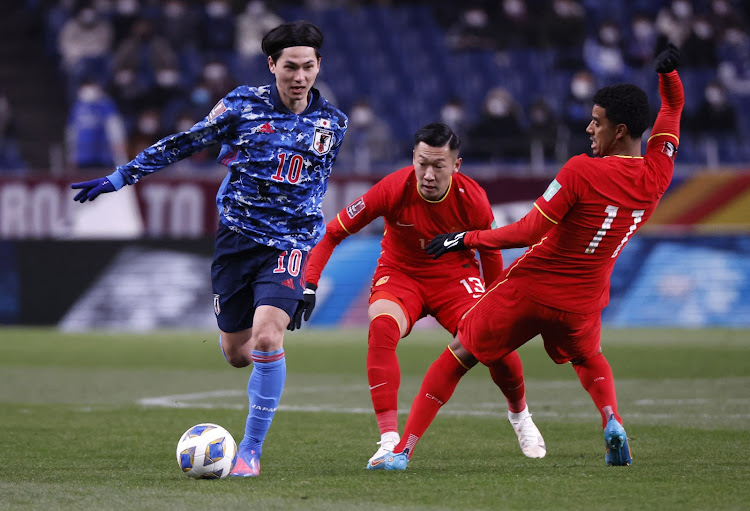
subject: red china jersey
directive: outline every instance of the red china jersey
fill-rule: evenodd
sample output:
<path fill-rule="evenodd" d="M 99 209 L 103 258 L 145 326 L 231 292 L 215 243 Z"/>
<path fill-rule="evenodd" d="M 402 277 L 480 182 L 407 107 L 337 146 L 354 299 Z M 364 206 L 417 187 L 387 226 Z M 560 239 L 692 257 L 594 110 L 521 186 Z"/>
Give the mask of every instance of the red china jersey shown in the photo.
<path fill-rule="evenodd" d="M 608 304 L 610 276 L 617 257 L 634 232 L 648 220 L 671 181 L 673 169 L 673 158 L 655 145 L 644 157 L 623 157 L 613 156 L 598 158 L 581 155 L 571 158 L 561 170 L 543 195 L 534 204 L 539 211 L 556 225 L 509 268 L 506 276 L 512 279 L 522 291 L 537 302 L 566 311 L 582 313 L 600 310 Z M 672 152 L 677 143 L 675 139 L 662 143 L 662 148 L 667 144 Z"/>
<path fill-rule="evenodd" d="M 396 268 L 403 272 L 417 277 L 435 275 L 446 276 L 465 265 L 478 266 L 474 250 L 449 253 L 434 261 L 423 248 L 437 235 L 442 233 L 478 229 L 492 229 L 494 218 L 485 191 L 472 179 L 458 172 L 453 175 L 446 195 L 438 201 L 430 201 L 421 196 L 418 190 L 414 167 L 410 166 L 399 170 L 385 177 L 364 194 L 338 213 L 337 218 L 327 223 L 325 236 L 311 252 L 305 280 L 317 285 L 321 273 L 336 245 L 349 235 L 354 234 L 377 218 L 383 216 L 385 223 L 385 230 L 381 244 L 382 250 L 378 263 Z M 499 276 L 502 269 L 502 257 L 499 250 L 479 250 L 485 280 L 489 283 Z"/>
<path fill-rule="evenodd" d="M 505 271 L 505 277 L 514 281 L 518 289 L 538 303 L 569 312 L 588 313 L 602 310 L 609 302 L 610 278 L 616 259 L 633 234 L 649 219 L 673 178 L 674 160 L 679 142 L 679 123 L 684 100 L 682 84 L 677 71 L 660 75 L 660 92 L 662 103 L 647 144 L 645 156 L 610 156 L 598 159 L 581 154 L 568 160 L 542 196 L 534 204 L 535 209 L 554 225 Z M 464 239 L 467 247 L 509 248 L 510 237 L 518 237 L 518 223 L 482 233 L 468 233 Z M 528 224 L 532 230 L 538 227 L 533 209 Z"/>

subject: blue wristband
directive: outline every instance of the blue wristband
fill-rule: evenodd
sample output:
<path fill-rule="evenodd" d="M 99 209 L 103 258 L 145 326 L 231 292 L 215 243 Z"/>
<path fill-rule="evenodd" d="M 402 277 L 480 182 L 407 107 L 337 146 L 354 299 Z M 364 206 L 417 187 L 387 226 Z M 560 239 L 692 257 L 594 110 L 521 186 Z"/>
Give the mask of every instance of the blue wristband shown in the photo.
<path fill-rule="evenodd" d="M 106 176 L 110 183 L 111 183 L 115 190 L 119 190 L 126 184 L 124 177 L 120 172 L 116 170 L 116 171 L 111 174 Z"/>

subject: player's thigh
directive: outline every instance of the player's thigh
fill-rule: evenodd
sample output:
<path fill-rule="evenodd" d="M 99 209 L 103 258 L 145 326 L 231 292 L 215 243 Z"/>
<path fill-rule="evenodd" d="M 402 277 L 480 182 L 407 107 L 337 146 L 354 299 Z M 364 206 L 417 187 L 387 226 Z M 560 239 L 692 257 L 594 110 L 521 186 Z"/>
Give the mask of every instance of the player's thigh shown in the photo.
<path fill-rule="evenodd" d="M 457 336 L 462 345 L 482 363 L 489 366 L 515 350 L 540 333 L 536 304 L 519 292 L 508 280 L 495 286 L 481 298 L 476 303 L 466 314 L 459 324 Z"/>
<path fill-rule="evenodd" d="M 446 330 L 455 335 L 459 322 L 467 311 L 476 304 L 477 300 L 483 296 L 485 291 L 484 283 L 477 271 L 460 272 L 447 276 L 437 276 L 426 279 L 421 282 L 426 298 L 427 310 Z"/>
<path fill-rule="evenodd" d="M 550 357 L 559 364 L 577 360 L 585 360 L 594 356 L 601 351 L 601 316 L 600 312 L 581 314 L 550 309 L 548 317 L 544 320 L 541 334 L 544 342 L 545 349 Z"/>
<path fill-rule="evenodd" d="M 371 305 L 382 299 L 389 300 L 397 304 L 404 314 L 407 323 L 406 328 L 402 328 L 402 336 L 407 335 L 414 323 L 424 315 L 425 301 L 421 287 L 417 281 L 410 276 L 398 270 L 380 265 L 373 276 L 373 284 L 371 288 L 370 303 Z"/>

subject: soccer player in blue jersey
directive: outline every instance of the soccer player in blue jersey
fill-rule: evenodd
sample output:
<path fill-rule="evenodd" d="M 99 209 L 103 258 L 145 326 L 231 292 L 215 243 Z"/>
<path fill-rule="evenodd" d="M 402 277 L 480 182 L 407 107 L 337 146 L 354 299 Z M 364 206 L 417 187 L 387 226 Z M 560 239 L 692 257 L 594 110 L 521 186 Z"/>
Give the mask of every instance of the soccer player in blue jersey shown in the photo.
<path fill-rule="evenodd" d="M 284 332 L 302 299 L 307 254 L 323 235 L 325 226 L 321 206 L 331 169 L 347 129 L 347 117 L 323 98 L 313 86 L 320 69 L 323 35 L 316 25 L 302 21 L 281 24 L 266 34 L 261 44 L 276 83 L 259 87 L 240 86 L 219 101 L 205 119 L 195 124 L 190 130 L 163 138 L 105 177 L 71 185 L 81 191 L 73 198 L 82 203 L 96 199 L 102 193 L 111 192 L 217 143 L 222 144 L 218 160 L 229 168 L 216 198 L 220 216 L 212 268 L 213 305 L 220 331 L 220 346 L 227 361 L 234 367 L 254 366 L 248 382 L 249 411 L 244 435 L 232 476 L 258 476 L 263 443 L 277 408 L 285 384 L 286 366 L 283 344 Z"/>

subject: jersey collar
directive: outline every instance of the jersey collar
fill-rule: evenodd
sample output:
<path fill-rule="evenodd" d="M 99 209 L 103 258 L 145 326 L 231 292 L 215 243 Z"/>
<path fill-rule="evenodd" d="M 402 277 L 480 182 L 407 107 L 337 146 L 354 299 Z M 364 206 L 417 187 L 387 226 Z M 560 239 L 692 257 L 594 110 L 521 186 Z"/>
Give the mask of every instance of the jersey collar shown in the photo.
<path fill-rule="evenodd" d="M 297 115 L 304 115 L 317 110 L 323 105 L 324 100 L 316 88 L 312 87 L 309 94 L 308 100 L 308 104 L 305 110 Z M 270 85 L 270 95 L 274 108 L 283 112 L 293 114 L 293 112 L 285 105 L 280 97 L 276 84 L 275 83 Z"/>
<path fill-rule="evenodd" d="M 436 200 L 431 200 L 424 197 L 421 193 L 418 182 L 415 174 L 415 184 L 418 195 L 424 200 L 429 203 L 439 203 L 447 198 L 452 188 L 453 180 L 454 175 L 451 175 L 451 179 L 448 187 L 444 195 L 440 199 Z"/>

